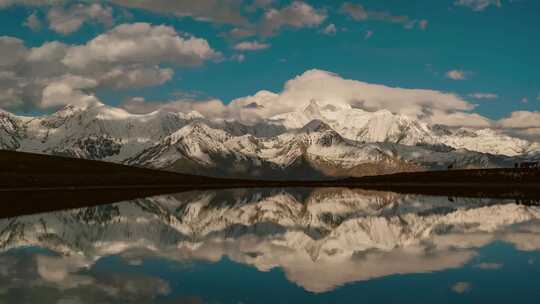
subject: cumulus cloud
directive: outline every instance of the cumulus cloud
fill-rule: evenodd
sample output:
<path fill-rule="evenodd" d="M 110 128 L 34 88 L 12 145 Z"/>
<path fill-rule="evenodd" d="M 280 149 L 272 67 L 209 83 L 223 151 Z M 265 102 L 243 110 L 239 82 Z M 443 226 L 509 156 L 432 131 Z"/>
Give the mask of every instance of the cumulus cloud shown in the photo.
<path fill-rule="evenodd" d="M 125 99 L 120 105 L 120 107 L 131 113 L 138 114 L 145 114 L 159 110 L 171 112 L 180 112 L 187 113 L 195 111 L 206 117 L 223 117 L 223 115 L 227 110 L 225 105 L 221 101 L 214 99 L 204 101 L 180 100 L 169 102 L 154 102 L 146 101 L 145 98 L 139 97 Z"/>
<path fill-rule="evenodd" d="M 200 65 L 203 61 L 220 57 L 219 53 L 211 49 L 207 41 L 200 38 L 180 36 L 171 26 L 153 26 L 147 23 L 122 24 L 108 32 L 100 35 L 83 45 L 70 48 L 62 63 L 74 68 L 85 68 L 93 64 L 117 64 L 143 62 L 151 64 L 157 64 L 161 62 L 167 62 L 185 66 Z"/>
<path fill-rule="evenodd" d="M 497 122 L 500 127 L 506 130 L 513 135 L 516 135 L 527 139 L 536 140 L 540 139 L 540 112 L 522 111 L 511 112 L 510 116 L 502 119 Z"/>
<path fill-rule="evenodd" d="M 0 66 L 3 71 L 0 81 L 0 108 L 27 111 L 36 108 L 56 107 L 66 103 L 78 104 L 96 102 L 94 92 L 100 88 L 125 89 L 159 85 L 171 79 L 174 73 L 173 67 L 195 66 L 201 64 L 205 61 L 219 58 L 220 54 L 211 48 L 206 40 L 178 33 L 172 27 L 164 26 L 154 26 L 146 23 L 123 24 L 81 45 L 68 45 L 55 41 L 46 43 L 38 47 L 26 48 L 21 40 L 11 37 L 0 37 Z"/>
<path fill-rule="evenodd" d="M 270 47 L 270 44 L 260 43 L 257 41 L 247 41 L 236 44 L 233 48 L 236 50 L 241 51 L 254 51 L 266 49 Z"/>
<path fill-rule="evenodd" d="M 426 121 L 433 124 L 440 124 L 449 126 L 454 127 L 460 127 L 483 128 L 489 128 L 494 124 L 491 120 L 476 113 L 458 112 L 450 112 L 446 111 L 433 110 L 431 114 L 426 117 Z"/>
<path fill-rule="evenodd" d="M 346 2 L 341 5 L 340 12 L 349 16 L 353 19 L 357 21 L 375 20 L 384 22 L 400 24 L 401 25 L 408 29 L 412 29 L 416 27 L 423 30 L 427 29 L 428 21 L 424 19 L 421 20 L 413 19 L 405 15 L 394 15 L 388 12 L 384 11 L 372 11 L 366 10 L 361 4 L 357 4 Z"/>
<path fill-rule="evenodd" d="M 160 68 L 157 66 L 147 67 L 135 65 L 133 66 L 118 66 L 103 74 L 99 79 L 100 83 L 104 86 L 116 89 L 141 88 L 143 87 L 160 85 L 170 80 L 174 74 L 173 68 Z"/>
<path fill-rule="evenodd" d="M 114 24 L 112 8 L 107 6 L 103 6 L 97 2 L 93 4 L 76 4 L 67 9 L 60 6 L 51 8 L 48 13 L 47 16 L 49 22 L 49 26 L 52 30 L 65 35 L 70 34 L 78 30 L 85 22 L 90 21 L 98 22 L 107 27 L 111 27 Z"/>
<path fill-rule="evenodd" d="M 38 31 L 42 29 L 42 25 L 41 21 L 37 15 L 37 13 L 35 12 L 30 15 L 27 18 L 23 24 L 25 26 L 29 28 L 34 31 Z"/>
<path fill-rule="evenodd" d="M 172 291 L 169 282 L 160 278 L 142 274 L 109 271 L 105 272 L 95 269 L 92 262 L 78 255 L 63 256 L 59 255 L 47 255 L 29 252 L 24 252 L 23 254 L 15 255 L 4 254 L 0 256 L 0 262 L 3 267 L 0 271 L 0 293 L 3 299 L 13 299 L 20 298 L 21 292 L 33 294 L 39 297 L 46 294 L 47 302 L 56 303 L 85 303 L 89 299 L 94 303 L 154 303 L 156 298 L 167 295 Z"/>
<path fill-rule="evenodd" d="M 523 223 L 520 225 L 515 226 L 512 230 L 507 231 L 503 234 L 501 238 L 502 240 L 511 244 L 517 249 L 521 251 L 526 251 L 531 252 L 540 250 L 540 239 L 537 237 L 540 232 L 540 224 L 538 220 L 534 220 L 527 223 Z M 535 263 L 534 259 L 531 263 Z"/>
<path fill-rule="evenodd" d="M 474 11 L 482 11 L 490 6 L 502 7 L 501 6 L 501 0 L 457 0 L 457 1 L 453 3 L 458 6 L 462 6 L 471 8 Z"/>
<path fill-rule="evenodd" d="M 0 56 L 0 67 L 4 68 L 17 65 L 26 57 L 27 51 L 23 43 L 23 41 L 17 38 L 5 36 L 0 36 L 0 54 L 3 56 Z"/>
<path fill-rule="evenodd" d="M 463 80 L 467 79 L 467 72 L 460 70 L 450 70 L 445 74 L 447 78 L 454 80 Z"/>
<path fill-rule="evenodd" d="M 99 100 L 93 95 L 84 93 L 83 90 L 95 88 L 98 84 L 96 80 L 73 75 L 66 75 L 57 80 L 50 83 L 44 88 L 41 104 L 42 108 L 57 107 L 69 104 L 80 106 L 84 106 L 99 103 Z"/>
<path fill-rule="evenodd" d="M 236 27 L 232 29 L 224 36 L 226 37 L 234 39 L 240 39 L 253 36 L 256 35 L 256 30 L 255 30 L 251 28 L 238 28 Z"/>
<path fill-rule="evenodd" d="M 499 122 L 503 127 L 508 128 L 520 129 L 535 128 L 540 128 L 540 112 L 516 111 L 517 112 L 512 112 L 510 116 L 506 118 L 500 120 Z"/>
<path fill-rule="evenodd" d="M 355 4 L 347 2 L 341 6 L 341 12 L 348 14 L 352 18 L 357 21 L 361 21 L 369 19 L 368 18 L 368 12 L 365 10 L 363 6 L 359 4 Z"/>
<path fill-rule="evenodd" d="M 264 36 L 269 36 L 273 35 L 281 28 L 285 26 L 294 27 L 292 28 L 314 27 L 319 26 L 328 17 L 324 11 L 316 9 L 307 3 L 300 1 L 294 1 L 289 5 L 281 9 L 270 9 L 266 11 L 260 25 L 261 34 Z"/>
<path fill-rule="evenodd" d="M 336 74 L 320 70 L 310 70 L 286 82 L 283 91 L 279 93 L 260 91 L 254 95 L 238 98 L 227 104 L 217 100 L 203 102 L 191 101 L 180 101 L 173 105 L 175 110 L 188 111 L 203 109 L 208 117 L 217 118 L 234 119 L 247 124 L 253 124 L 280 114 L 305 108 L 313 99 L 321 106 L 331 105 L 335 107 L 348 108 L 360 108 L 370 112 L 385 109 L 394 113 L 416 118 L 420 118 L 433 123 L 441 123 L 453 126 L 489 127 L 492 121 L 477 114 L 469 112 L 475 107 L 457 95 L 433 90 L 399 88 L 353 80 L 345 79 Z M 153 103 L 153 110 L 166 104 Z M 128 105 L 123 106 L 129 110 Z"/>
<path fill-rule="evenodd" d="M 110 0 L 114 4 L 129 8 L 137 8 L 163 14 L 172 14 L 181 17 L 191 17 L 197 20 L 231 24 L 244 25 L 249 23 L 247 19 L 241 14 L 241 1 L 237 0 L 199 0 L 195 1 L 191 0 L 177 0 L 173 1 L 167 0 L 140 0 L 136 1 L 128 0 Z"/>
<path fill-rule="evenodd" d="M 490 100 L 497 99 L 499 96 L 497 94 L 493 93 L 473 93 L 468 95 L 471 97 L 477 99 L 483 99 Z"/>
<path fill-rule="evenodd" d="M 6 108 L 17 108 L 21 107 L 24 103 L 22 97 L 24 84 L 22 83 L 24 80 L 17 76 L 15 73 L 11 72 L 1 71 L 0 74 L 0 105 Z"/>

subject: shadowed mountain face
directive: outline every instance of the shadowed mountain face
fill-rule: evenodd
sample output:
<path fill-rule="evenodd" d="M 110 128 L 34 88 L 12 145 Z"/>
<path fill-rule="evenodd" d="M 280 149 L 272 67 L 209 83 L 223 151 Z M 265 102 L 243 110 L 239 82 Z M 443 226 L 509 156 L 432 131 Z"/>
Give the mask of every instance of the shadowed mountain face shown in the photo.
<path fill-rule="evenodd" d="M 304 293 L 312 295 L 338 291 L 351 284 L 406 274 L 442 272 L 462 268 L 478 260 L 479 252 L 494 242 L 502 241 L 511 244 L 519 251 L 540 251 L 540 207 L 520 205 L 507 201 L 488 199 L 469 199 L 400 195 L 394 193 L 343 189 L 251 189 L 196 192 L 159 196 L 96 207 L 0 220 L 0 283 L 0 299 L 14 296 L 16 291 L 28 288 L 30 295 L 45 291 L 59 300 L 65 292 L 75 295 L 87 294 L 104 303 L 162 300 L 177 294 L 174 280 L 166 272 L 190 273 L 189 265 L 200 263 L 218 269 L 226 261 L 264 273 L 278 269 L 283 272 L 287 281 L 301 287 Z M 156 270 L 150 273 L 143 271 L 152 258 L 177 266 L 172 270 Z M 121 266 L 103 266 L 111 263 L 141 267 L 128 273 L 115 271 Z M 499 268 L 498 264 L 485 262 L 480 268 Z M 189 292 L 183 289 L 185 295 L 194 295 Z"/>

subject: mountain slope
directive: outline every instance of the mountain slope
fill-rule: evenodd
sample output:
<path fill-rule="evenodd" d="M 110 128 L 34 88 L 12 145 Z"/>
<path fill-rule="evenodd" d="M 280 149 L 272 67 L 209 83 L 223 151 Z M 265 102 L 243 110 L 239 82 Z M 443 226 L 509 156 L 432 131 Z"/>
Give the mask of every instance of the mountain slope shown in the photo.
<path fill-rule="evenodd" d="M 431 126 L 420 121 L 386 111 L 369 112 L 349 107 L 321 106 L 314 100 L 301 111 L 281 114 L 249 126 L 235 121 L 205 118 L 197 112 L 177 113 L 158 111 L 142 115 L 131 114 L 121 109 L 99 104 L 83 108 L 68 106 L 53 114 L 40 117 L 23 117 L 0 111 L 0 148 L 5 149 L 92 159 L 192 173 L 198 172 L 215 176 L 291 178 L 323 178 L 327 176 L 358 176 L 398 172 L 453 168 L 481 168 L 510 167 L 518 161 L 540 159 L 540 144 L 506 136 L 492 130 L 453 129 L 443 126 Z"/>

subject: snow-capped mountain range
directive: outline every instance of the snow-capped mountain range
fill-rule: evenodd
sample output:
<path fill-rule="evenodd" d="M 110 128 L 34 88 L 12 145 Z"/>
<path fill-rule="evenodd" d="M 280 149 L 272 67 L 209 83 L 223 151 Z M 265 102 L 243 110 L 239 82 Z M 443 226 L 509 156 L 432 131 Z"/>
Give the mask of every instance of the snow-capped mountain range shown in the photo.
<path fill-rule="evenodd" d="M 43 279 L 62 286 L 81 275 L 101 258 L 113 255 L 120 256 L 126 263 L 139 263 L 147 257 L 158 257 L 181 262 L 197 260 L 216 262 L 225 256 L 239 263 L 250 265 L 261 271 L 267 271 L 276 267 L 282 268 L 289 280 L 312 292 L 324 292 L 349 282 L 360 281 L 396 274 L 421 273 L 461 267 L 473 259 L 478 249 L 499 239 L 512 244 L 519 250 L 531 251 L 540 249 L 538 234 L 540 211 L 539 206 L 528 206 L 490 199 L 455 199 L 450 201 L 445 197 L 414 196 L 383 192 L 343 189 L 289 190 L 259 190 L 253 189 L 195 192 L 153 197 L 109 205 L 0 220 L 0 258 L 16 248 L 33 247 L 45 248 L 57 254 L 52 273 L 40 272 Z M 45 271 L 48 265 L 37 265 Z M 65 273 L 60 278 L 52 274 Z"/>
<path fill-rule="evenodd" d="M 131 114 L 122 109 L 100 104 L 83 107 L 68 106 L 53 114 L 36 117 L 19 116 L 6 112 L 0 112 L 0 148 L 21 151 L 61 155 L 194 173 L 223 176 L 287 178 L 298 177 L 324 178 L 330 176 L 357 176 L 405 171 L 457 168 L 511 167 L 522 159 L 540 159 L 540 144 L 508 136 L 494 130 L 454 129 L 439 125 L 430 125 L 418 120 L 384 110 L 372 112 L 350 107 L 325 105 L 312 101 L 301 110 L 277 115 L 250 126 L 236 121 L 203 117 L 199 112 L 177 113 L 161 110 L 145 114 Z"/>

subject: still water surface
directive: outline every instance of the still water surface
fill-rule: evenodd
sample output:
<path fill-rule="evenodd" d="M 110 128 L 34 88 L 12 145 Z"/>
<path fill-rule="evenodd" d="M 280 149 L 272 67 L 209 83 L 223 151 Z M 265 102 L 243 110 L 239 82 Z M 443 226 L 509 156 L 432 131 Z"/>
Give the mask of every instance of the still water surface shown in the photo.
<path fill-rule="evenodd" d="M 540 303 L 540 206 L 496 199 L 475 199 L 403 195 L 387 192 L 341 189 L 254 189 L 193 192 L 152 197 L 102 206 L 0 220 L 0 303 L 315 303 Z"/>

